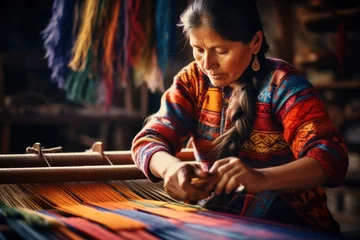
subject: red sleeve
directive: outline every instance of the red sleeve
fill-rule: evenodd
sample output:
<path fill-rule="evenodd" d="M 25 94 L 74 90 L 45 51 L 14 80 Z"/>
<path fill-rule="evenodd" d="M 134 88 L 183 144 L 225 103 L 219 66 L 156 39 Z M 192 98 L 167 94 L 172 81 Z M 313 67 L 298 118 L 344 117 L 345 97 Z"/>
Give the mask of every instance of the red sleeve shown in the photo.
<path fill-rule="evenodd" d="M 196 125 L 195 117 L 196 111 L 195 112 L 198 91 L 199 73 L 195 64 L 191 64 L 185 68 L 175 77 L 172 85 L 163 95 L 161 101 L 161 106 L 159 110 L 135 137 L 132 143 L 132 154 L 134 162 L 144 173 L 150 180 L 155 181 L 161 180 L 151 174 L 149 170 L 149 162 L 153 154 L 158 151 L 165 151 L 173 155 L 179 152 L 182 148 L 184 140 L 188 139 L 189 135 L 195 129 Z"/>
<path fill-rule="evenodd" d="M 304 157 L 311 157 L 317 160 L 322 168 L 327 173 L 328 179 L 327 186 L 335 186 L 342 183 L 345 179 L 348 166 L 348 156 L 346 147 L 342 136 L 339 131 L 330 118 L 323 103 L 316 90 L 307 80 L 300 76 L 294 75 L 288 75 L 281 83 L 274 92 L 275 100 L 274 108 L 277 120 L 281 123 L 284 129 L 284 137 L 291 148 L 296 159 Z"/>

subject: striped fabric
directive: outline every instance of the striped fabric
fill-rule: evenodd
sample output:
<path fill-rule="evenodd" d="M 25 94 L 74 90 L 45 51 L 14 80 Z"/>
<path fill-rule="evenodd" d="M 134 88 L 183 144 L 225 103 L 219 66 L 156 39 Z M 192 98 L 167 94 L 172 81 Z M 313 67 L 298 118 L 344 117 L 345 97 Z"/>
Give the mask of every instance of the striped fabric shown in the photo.
<path fill-rule="evenodd" d="M 262 168 L 281 165 L 306 156 L 317 160 L 328 176 L 328 181 L 325 187 L 333 187 L 343 182 L 346 175 L 348 164 L 347 149 L 338 130 L 331 120 L 315 88 L 289 64 L 279 59 L 268 58 L 270 66 L 270 71 L 263 81 L 259 89 L 256 105 L 256 115 L 252 131 L 249 138 L 244 144 L 238 156 L 251 167 Z M 204 168 L 210 168 L 215 158 L 209 155 L 213 140 L 226 130 L 231 127 L 231 121 L 228 117 L 228 105 L 232 90 L 231 87 L 218 88 L 213 86 L 208 79 L 193 61 L 177 74 L 172 85 L 162 96 L 160 109 L 136 136 L 133 141 L 132 148 L 133 159 L 137 165 L 151 181 L 160 181 L 149 170 L 149 160 L 156 151 L 164 151 L 174 154 L 180 151 L 189 137 L 193 137 L 196 160 L 201 162 Z M 326 197 L 323 187 L 314 189 L 302 190 L 288 190 L 277 192 L 288 204 L 294 208 L 307 223 L 315 228 L 326 229 L 332 229 L 334 222 L 326 205 Z"/>

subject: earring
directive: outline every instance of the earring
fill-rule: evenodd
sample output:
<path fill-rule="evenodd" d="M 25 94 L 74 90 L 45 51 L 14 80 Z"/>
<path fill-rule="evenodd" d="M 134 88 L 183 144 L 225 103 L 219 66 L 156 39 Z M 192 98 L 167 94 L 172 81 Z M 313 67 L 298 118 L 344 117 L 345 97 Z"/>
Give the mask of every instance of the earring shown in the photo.
<path fill-rule="evenodd" d="M 252 68 L 255 72 L 259 71 L 260 67 L 260 64 L 257 58 L 257 56 L 256 54 L 252 63 Z"/>

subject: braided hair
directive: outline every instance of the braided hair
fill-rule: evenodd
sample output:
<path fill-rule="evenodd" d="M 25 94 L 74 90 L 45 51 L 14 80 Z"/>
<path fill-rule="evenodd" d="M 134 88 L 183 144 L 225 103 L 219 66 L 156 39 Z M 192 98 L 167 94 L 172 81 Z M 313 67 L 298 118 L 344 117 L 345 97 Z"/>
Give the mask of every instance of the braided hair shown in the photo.
<path fill-rule="evenodd" d="M 180 18 L 179 26 L 183 27 L 183 31 L 188 38 L 193 29 L 199 28 L 205 26 L 209 27 L 219 34 L 222 38 L 232 41 L 239 41 L 248 44 L 259 30 L 263 31 L 259 14 L 255 0 L 194 0 L 190 6 L 184 11 Z M 230 116 L 233 126 L 215 140 L 214 145 L 214 150 L 218 159 L 231 156 L 237 156 L 241 147 L 248 138 L 251 132 L 255 111 L 256 97 L 258 93 L 258 87 L 266 71 L 265 66 L 265 53 L 270 49 L 265 37 L 263 34 L 262 44 L 258 53 L 257 57 L 261 67 L 261 71 L 255 72 L 252 68 L 250 64 L 239 79 L 235 83 L 229 107 L 230 109 Z"/>

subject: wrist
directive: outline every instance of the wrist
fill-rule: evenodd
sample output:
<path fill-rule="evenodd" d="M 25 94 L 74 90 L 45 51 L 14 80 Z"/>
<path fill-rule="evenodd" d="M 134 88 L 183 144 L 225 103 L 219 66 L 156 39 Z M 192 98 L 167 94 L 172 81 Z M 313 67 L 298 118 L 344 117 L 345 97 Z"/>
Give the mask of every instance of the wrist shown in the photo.
<path fill-rule="evenodd" d="M 170 170 L 174 165 L 175 164 L 176 164 L 179 162 L 177 161 L 172 161 L 168 164 L 167 165 L 160 174 L 162 179 L 165 179 L 168 172 L 169 174 Z"/>
<path fill-rule="evenodd" d="M 156 176 L 161 178 L 164 179 L 165 175 L 169 168 L 169 167 L 175 163 L 177 163 L 181 162 L 180 160 L 168 153 L 166 152 L 160 151 L 155 153 L 154 153 L 150 160 L 150 169 L 152 173 Z"/>
<path fill-rule="evenodd" d="M 274 190 L 274 186 L 273 185 L 274 181 L 272 180 L 271 176 L 266 169 L 256 169 L 256 171 L 260 174 L 261 178 L 260 178 L 261 180 L 258 187 L 259 188 L 258 191 Z"/>

